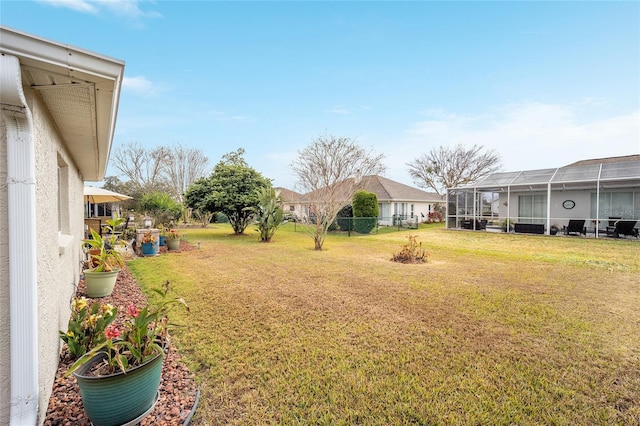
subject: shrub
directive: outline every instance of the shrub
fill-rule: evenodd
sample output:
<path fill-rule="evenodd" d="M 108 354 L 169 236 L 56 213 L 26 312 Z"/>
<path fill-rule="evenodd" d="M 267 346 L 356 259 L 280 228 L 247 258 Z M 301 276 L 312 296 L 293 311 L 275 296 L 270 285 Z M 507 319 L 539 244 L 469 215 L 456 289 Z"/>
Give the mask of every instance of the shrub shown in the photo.
<path fill-rule="evenodd" d="M 404 263 L 424 263 L 428 262 L 428 254 L 422 247 L 422 243 L 418 241 L 417 235 L 408 235 L 408 243 L 403 245 L 401 251 L 393 256 L 391 260 L 395 262 Z"/>
<path fill-rule="evenodd" d="M 353 229 L 352 220 L 353 214 L 351 205 L 347 205 L 340 210 L 337 215 L 336 220 L 338 227 L 343 231 L 348 231 Z"/>
<path fill-rule="evenodd" d="M 376 225 L 379 213 L 379 209 L 377 200 L 377 196 L 373 193 L 365 191 L 358 191 L 354 194 L 353 201 L 353 214 L 354 218 L 358 218 L 354 222 L 354 228 L 357 233 L 368 234 Z"/>

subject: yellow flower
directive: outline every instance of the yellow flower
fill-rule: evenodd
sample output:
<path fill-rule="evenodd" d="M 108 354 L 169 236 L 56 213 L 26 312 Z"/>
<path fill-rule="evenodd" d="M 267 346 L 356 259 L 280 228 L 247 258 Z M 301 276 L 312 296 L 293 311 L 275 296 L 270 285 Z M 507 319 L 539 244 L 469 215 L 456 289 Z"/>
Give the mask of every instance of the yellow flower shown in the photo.
<path fill-rule="evenodd" d="M 102 306 L 101 309 L 103 315 L 111 315 L 114 308 L 113 305 L 109 304 L 106 304 Z"/>
<path fill-rule="evenodd" d="M 74 333 L 70 330 L 65 334 L 70 337 L 74 337 Z"/>
<path fill-rule="evenodd" d="M 97 320 L 99 320 L 103 316 L 101 315 L 92 314 L 88 319 L 88 323 L 90 327 L 95 327 Z"/>
<path fill-rule="evenodd" d="M 72 302 L 72 309 L 75 311 L 79 311 L 86 307 L 87 305 L 87 299 L 83 297 L 79 298 L 74 298 Z"/>

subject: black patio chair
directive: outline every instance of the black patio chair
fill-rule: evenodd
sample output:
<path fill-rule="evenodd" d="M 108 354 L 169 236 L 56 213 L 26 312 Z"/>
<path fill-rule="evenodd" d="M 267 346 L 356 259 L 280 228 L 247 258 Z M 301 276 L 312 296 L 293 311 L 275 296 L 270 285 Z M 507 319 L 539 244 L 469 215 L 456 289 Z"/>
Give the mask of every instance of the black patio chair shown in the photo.
<path fill-rule="evenodd" d="M 619 220 L 615 223 L 615 227 L 613 231 L 613 236 L 618 239 L 622 235 L 629 235 L 638 238 L 639 236 L 639 231 L 635 226 L 637 222 L 636 220 Z"/>
<path fill-rule="evenodd" d="M 582 234 L 586 236 L 586 228 L 584 225 L 586 220 L 575 220 L 571 219 L 566 227 L 564 227 L 564 235 L 575 235 L 579 236 Z"/>

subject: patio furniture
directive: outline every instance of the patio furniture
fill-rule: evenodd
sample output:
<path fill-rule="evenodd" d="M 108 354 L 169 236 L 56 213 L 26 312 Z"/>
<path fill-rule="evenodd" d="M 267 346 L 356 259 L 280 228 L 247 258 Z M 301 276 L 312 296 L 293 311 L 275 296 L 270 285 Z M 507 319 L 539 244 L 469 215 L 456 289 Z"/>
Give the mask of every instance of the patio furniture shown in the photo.
<path fill-rule="evenodd" d="M 638 220 L 619 220 L 615 222 L 614 227 L 607 227 L 607 235 L 611 235 L 616 238 L 618 238 L 622 235 L 629 235 L 638 238 L 639 236 L 639 231 L 635 226 Z"/>
<path fill-rule="evenodd" d="M 585 220 L 576 220 L 570 219 L 568 225 L 564 227 L 564 235 L 575 235 L 580 236 L 582 233 L 586 238 L 586 233 Z"/>
<path fill-rule="evenodd" d="M 544 234 L 544 224 L 528 223 L 514 223 L 514 232 L 517 233 L 540 234 Z"/>
<path fill-rule="evenodd" d="M 475 223 L 475 230 L 485 230 L 486 228 L 487 220 L 477 220 L 476 218 Z M 462 229 L 469 229 L 473 230 L 474 228 L 474 221 L 472 220 L 463 220 L 461 224 Z"/>

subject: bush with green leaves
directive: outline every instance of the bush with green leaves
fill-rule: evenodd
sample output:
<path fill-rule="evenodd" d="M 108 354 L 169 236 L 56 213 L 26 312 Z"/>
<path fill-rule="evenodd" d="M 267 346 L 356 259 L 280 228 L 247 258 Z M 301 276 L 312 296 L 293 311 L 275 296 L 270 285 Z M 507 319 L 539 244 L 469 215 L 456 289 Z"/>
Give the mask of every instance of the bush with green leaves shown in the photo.
<path fill-rule="evenodd" d="M 156 218 L 156 223 L 168 224 L 172 221 L 176 221 L 180 218 L 183 208 L 182 204 L 177 202 L 167 193 L 157 192 L 143 195 L 141 202 L 141 208 Z"/>
<path fill-rule="evenodd" d="M 356 232 L 364 234 L 370 233 L 372 229 L 374 229 L 378 221 L 379 211 L 378 203 L 376 194 L 374 193 L 361 190 L 354 194 L 352 206 L 353 206 L 354 228 Z"/>
<path fill-rule="evenodd" d="M 341 209 L 338 213 L 336 218 L 336 222 L 338 226 L 341 231 L 348 231 L 353 230 L 353 211 L 351 205 L 347 205 Z"/>

